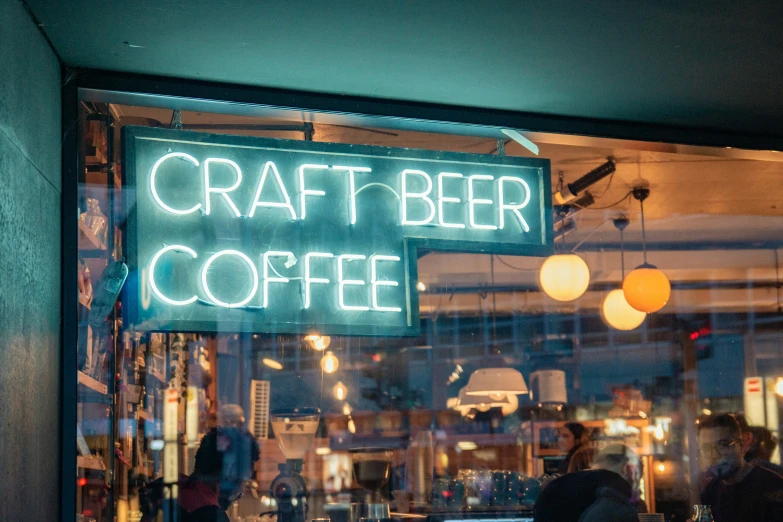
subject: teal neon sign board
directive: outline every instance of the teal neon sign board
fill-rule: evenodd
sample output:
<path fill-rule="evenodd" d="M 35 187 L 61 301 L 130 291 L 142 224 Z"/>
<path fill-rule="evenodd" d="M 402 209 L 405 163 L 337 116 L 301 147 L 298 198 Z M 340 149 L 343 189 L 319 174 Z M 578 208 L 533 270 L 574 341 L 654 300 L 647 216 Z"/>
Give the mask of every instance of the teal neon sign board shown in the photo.
<path fill-rule="evenodd" d="M 416 260 L 418 250 L 548 255 L 552 242 L 550 173 L 548 160 L 220 135 L 140 127 L 123 128 L 123 166 L 128 186 L 125 202 L 129 215 L 124 238 L 132 277 L 126 295 L 129 326 L 147 330 L 178 331 L 215 331 L 398 336 L 418 334 L 419 324 Z"/>

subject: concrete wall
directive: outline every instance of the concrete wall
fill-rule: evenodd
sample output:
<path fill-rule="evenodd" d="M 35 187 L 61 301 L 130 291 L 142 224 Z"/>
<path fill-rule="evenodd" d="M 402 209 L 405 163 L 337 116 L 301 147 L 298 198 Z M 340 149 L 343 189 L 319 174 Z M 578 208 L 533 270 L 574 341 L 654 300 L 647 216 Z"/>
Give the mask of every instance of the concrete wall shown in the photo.
<path fill-rule="evenodd" d="M 60 71 L 57 59 L 18 0 L 0 0 L 0 521 L 59 521 L 59 412 L 61 242 Z"/>

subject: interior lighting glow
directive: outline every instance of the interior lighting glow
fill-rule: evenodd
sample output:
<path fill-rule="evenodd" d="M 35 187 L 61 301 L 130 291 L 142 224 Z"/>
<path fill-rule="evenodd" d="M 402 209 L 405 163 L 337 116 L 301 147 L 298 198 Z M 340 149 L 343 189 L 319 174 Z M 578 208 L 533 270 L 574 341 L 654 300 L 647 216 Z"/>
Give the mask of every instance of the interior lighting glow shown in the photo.
<path fill-rule="evenodd" d="M 445 221 L 444 214 L 444 203 L 450 203 L 457 204 L 461 202 L 461 198 L 450 196 L 444 196 L 444 178 L 462 179 L 463 175 L 458 173 L 442 172 L 437 175 L 438 189 L 438 199 L 439 225 L 448 228 L 457 228 L 461 229 L 465 228 L 465 225 L 461 223 L 449 223 Z"/>
<path fill-rule="evenodd" d="M 476 443 L 472 441 L 460 441 L 457 443 L 457 447 L 461 450 L 465 451 L 469 451 L 477 449 L 478 447 Z"/>
<path fill-rule="evenodd" d="M 347 397 L 348 390 L 346 386 L 339 380 L 332 389 L 334 396 L 337 400 L 342 401 Z"/>
<path fill-rule="evenodd" d="M 264 166 L 263 170 L 248 217 L 253 217 L 257 207 L 285 208 L 290 214 L 293 220 L 297 219 L 295 212 L 291 204 L 290 198 L 286 190 L 274 161 L 268 161 Z M 273 202 L 261 201 L 260 199 L 268 174 L 271 171 L 280 194 L 284 200 L 283 202 Z"/>
<path fill-rule="evenodd" d="M 152 290 L 158 298 L 168 304 L 176 306 L 182 306 L 190 304 L 194 302 L 199 298 L 195 295 L 185 300 L 174 300 L 164 295 L 159 289 L 155 280 L 155 268 L 158 261 L 163 254 L 170 251 L 174 251 L 186 253 L 195 259 L 197 256 L 196 252 L 188 247 L 181 245 L 172 245 L 165 247 L 155 254 L 149 266 L 149 282 Z"/>
<path fill-rule="evenodd" d="M 339 361 L 337 357 L 331 351 L 327 351 L 320 361 L 320 365 L 323 371 L 328 374 L 332 374 L 338 369 L 339 365 Z"/>
<path fill-rule="evenodd" d="M 304 277 L 305 291 L 304 308 L 309 310 L 311 302 L 311 284 L 327 284 L 331 282 L 328 278 L 315 278 L 311 277 L 310 261 L 313 257 L 318 258 L 332 258 L 335 256 L 331 253 L 312 252 L 305 254 L 305 273 Z"/>
<path fill-rule="evenodd" d="M 436 208 L 431 198 L 427 197 L 432 192 L 433 184 L 431 177 L 427 173 L 420 170 L 410 169 L 404 169 L 401 174 L 401 183 L 402 189 L 401 193 L 402 217 L 402 225 L 425 225 L 430 223 L 433 219 L 436 212 Z M 407 212 L 407 201 L 409 198 L 422 199 L 428 206 L 430 210 L 427 218 L 422 220 L 409 220 Z M 407 187 L 407 179 L 409 175 L 414 175 L 422 177 L 427 181 L 427 189 L 422 192 L 408 192 Z"/>
<path fill-rule="evenodd" d="M 309 164 L 305 164 L 300 166 L 298 170 L 299 174 L 300 213 L 300 219 L 304 220 L 306 216 L 306 196 L 325 196 L 325 191 L 321 190 L 305 189 L 305 170 L 324 170 L 328 169 L 328 165 Z"/>
<path fill-rule="evenodd" d="M 199 203 L 187 210 L 181 210 L 175 209 L 165 204 L 160 198 L 156 188 L 156 180 L 157 172 L 162 163 L 171 158 L 181 158 L 191 163 L 195 166 L 199 166 L 199 162 L 192 156 L 188 154 L 179 152 L 174 152 L 166 154 L 156 161 L 152 169 L 150 176 L 150 188 L 154 199 L 158 204 L 160 206 L 168 212 L 173 214 L 184 215 L 192 213 L 198 210 L 203 206 Z"/>
<path fill-rule="evenodd" d="M 426 286 L 423 282 L 419 281 L 420 282 L 417 282 L 416 286 L 419 291 L 422 292 L 426 291 Z"/>
<path fill-rule="evenodd" d="M 208 216 L 211 211 L 211 193 L 216 193 L 221 194 L 232 210 L 237 218 L 241 216 L 238 209 L 228 194 L 238 188 L 242 181 L 242 173 L 240 167 L 232 160 L 220 158 L 208 158 L 204 163 L 205 202 L 205 212 Z M 228 165 L 233 168 L 236 174 L 236 182 L 230 187 L 212 187 L 210 184 L 210 178 L 209 165 L 212 163 L 219 163 Z"/>
<path fill-rule="evenodd" d="M 630 331 L 640 326 L 644 321 L 647 314 L 634 308 L 628 304 L 622 289 L 616 289 L 609 292 L 604 299 L 601 308 L 602 317 L 607 324 L 613 328 L 623 331 Z"/>
<path fill-rule="evenodd" d="M 627 274 L 622 286 L 625 297 L 630 306 L 642 312 L 651 313 L 657 312 L 667 304 L 671 294 L 671 285 L 665 274 L 654 265 L 644 264 Z"/>
<path fill-rule="evenodd" d="M 563 302 L 573 301 L 583 295 L 590 283 L 590 270 L 582 258 L 574 254 L 557 254 L 549 257 L 543 263 L 539 272 L 539 282 L 542 289 L 550 298 Z"/>
<path fill-rule="evenodd" d="M 268 367 L 275 370 L 281 370 L 283 369 L 283 365 L 279 362 L 273 359 L 267 358 L 263 358 L 262 361 L 263 364 Z"/>
<path fill-rule="evenodd" d="M 210 257 L 204 265 L 201 272 L 201 280 L 204 291 L 211 301 L 216 305 L 228 308 L 233 308 L 245 306 L 255 295 L 258 289 L 259 283 L 257 270 L 255 266 L 248 256 L 236 250 L 223 250 Z M 207 274 L 209 268 L 214 261 L 225 255 L 231 255 L 236 256 L 243 260 L 250 268 L 253 279 L 253 283 L 252 288 L 245 299 L 241 301 L 233 303 L 228 303 L 220 300 L 215 297 L 210 290 L 208 285 Z"/>
<path fill-rule="evenodd" d="M 469 222 L 472 228 L 477 229 L 496 230 L 498 227 L 494 225 L 478 224 L 475 221 L 475 205 L 491 205 L 494 203 L 492 199 L 474 198 L 474 181 L 493 181 L 494 177 L 490 175 L 477 174 L 469 176 L 468 181 Z"/>
<path fill-rule="evenodd" d="M 377 276 L 377 261 L 399 262 L 400 260 L 399 256 L 379 255 L 373 255 L 370 260 L 371 264 L 371 277 L 372 299 L 373 310 L 389 312 L 400 312 L 402 311 L 400 307 L 391 307 L 378 305 L 378 287 L 385 286 L 396 287 L 400 284 L 397 281 L 379 280 Z"/>
<path fill-rule="evenodd" d="M 776 382 L 776 386 L 775 387 L 777 395 L 783 397 L 783 377 L 779 377 Z"/>
<path fill-rule="evenodd" d="M 509 211 L 513 212 L 525 232 L 529 232 L 530 228 L 527 222 L 519 211 L 524 208 L 529 204 L 531 197 L 530 187 L 525 180 L 519 178 L 507 176 L 501 176 L 498 181 L 499 217 L 499 229 L 504 229 L 505 223 L 505 212 Z M 504 182 L 515 182 L 520 184 L 524 191 L 524 198 L 522 203 L 505 203 Z"/>

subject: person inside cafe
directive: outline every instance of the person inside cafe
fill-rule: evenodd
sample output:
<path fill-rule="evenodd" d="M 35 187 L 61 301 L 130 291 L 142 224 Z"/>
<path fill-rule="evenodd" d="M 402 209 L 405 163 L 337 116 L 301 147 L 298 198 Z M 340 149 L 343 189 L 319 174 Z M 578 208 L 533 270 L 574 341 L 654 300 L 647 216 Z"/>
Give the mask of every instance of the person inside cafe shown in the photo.
<path fill-rule="evenodd" d="M 730 414 L 719 414 L 700 419 L 697 430 L 701 468 L 705 472 L 701 483 L 705 485 L 700 493 L 701 503 L 710 506 L 715 522 L 769 522 L 783 520 L 783 477 L 767 469 L 749 463 L 743 458 L 747 451 L 741 427 L 736 418 Z"/>
<path fill-rule="evenodd" d="M 783 467 L 782 465 L 771 462 L 773 456 L 778 446 L 778 440 L 768 428 L 757 426 L 753 426 L 749 428 L 752 437 L 750 445 L 745 455 L 745 460 L 751 464 L 765 468 L 778 474 L 783 476 Z"/>
<path fill-rule="evenodd" d="M 231 427 L 221 427 L 210 430 L 202 439 L 195 457 L 194 472 L 189 476 L 181 475 L 178 484 L 177 509 L 179 522 L 229 522 L 226 509 L 242 495 L 245 482 L 252 477 L 255 463 L 259 458 L 259 450 L 256 442 L 246 431 Z M 163 480 L 159 479 L 147 485 L 140 493 L 140 506 L 143 514 L 142 522 L 151 522 L 156 520 L 164 501 L 164 487 Z"/>
<path fill-rule="evenodd" d="M 610 444 L 598 453 L 593 464 L 592 469 L 568 474 L 557 478 L 545 487 L 534 507 L 534 522 L 638 522 L 639 507 L 634 502 L 634 485 L 640 475 L 640 459 L 633 450 L 623 444 Z"/>
<path fill-rule="evenodd" d="M 569 468 L 570 463 L 575 453 L 589 442 L 589 433 L 585 426 L 580 423 L 573 422 L 569 422 L 559 430 L 558 437 L 558 446 L 561 452 L 566 455 L 564 459 L 558 467 L 558 473 L 563 474 L 567 473 Z"/>

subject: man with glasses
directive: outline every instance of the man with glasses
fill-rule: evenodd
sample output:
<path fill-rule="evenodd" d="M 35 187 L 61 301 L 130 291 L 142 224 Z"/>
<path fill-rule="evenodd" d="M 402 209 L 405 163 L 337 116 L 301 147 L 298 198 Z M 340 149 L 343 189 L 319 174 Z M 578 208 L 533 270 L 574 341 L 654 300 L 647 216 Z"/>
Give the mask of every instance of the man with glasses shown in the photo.
<path fill-rule="evenodd" d="M 702 469 L 706 472 L 708 482 L 701 494 L 701 503 L 711 505 L 715 522 L 770 522 L 783 520 L 783 477 L 763 468 L 747 463 L 743 457 L 746 451 L 743 435 L 739 423 L 731 414 L 723 414 L 703 418 L 698 425 L 698 438 Z"/>

